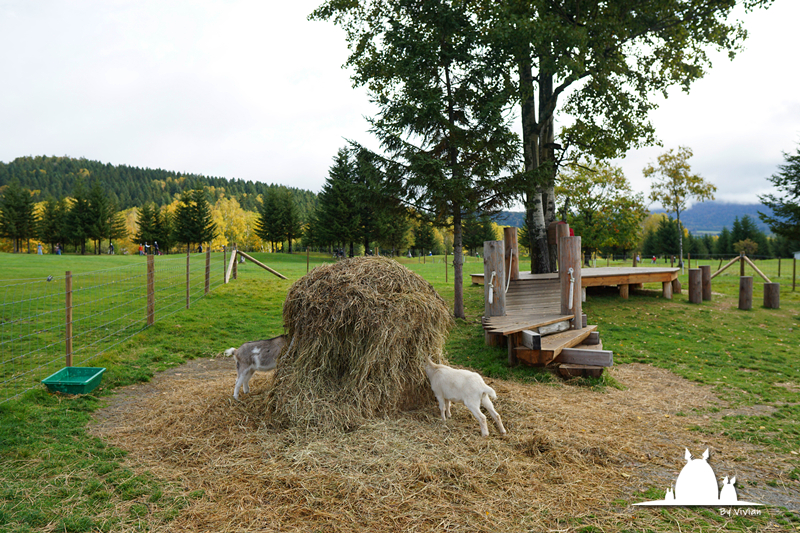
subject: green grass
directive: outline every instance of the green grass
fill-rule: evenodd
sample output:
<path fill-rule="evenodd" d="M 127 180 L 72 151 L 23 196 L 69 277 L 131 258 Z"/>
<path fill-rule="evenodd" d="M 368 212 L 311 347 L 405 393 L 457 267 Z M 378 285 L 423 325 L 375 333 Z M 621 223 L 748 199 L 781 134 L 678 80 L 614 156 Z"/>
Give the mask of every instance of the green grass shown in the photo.
<path fill-rule="evenodd" d="M 0 406 L 0 531 L 118 531 L 139 528 L 145 516 L 151 523 L 166 523 L 194 499 L 207 497 L 193 487 L 169 485 L 149 474 L 137 474 L 123 465 L 124 452 L 86 434 L 89 417 L 116 387 L 149 380 L 155 373 L 194 358 L 214 355 L 247 339 L 265 338 L 282 333 L 281 309 L 288 286 L 306 272 L 306 255 L 256 254 L 257 258 L 290 278 L 283 281 L 251 264 L 240 265 L 238 279 L 192 302 L 191 309 L 178 311 L 96 357 L 91 365 L 108 367 L 101 386 L 89 395 L 74 397 L 47 394 L 40 386 Z M 788 261 L 782 265 L 781 310 L 761 308 L 759 282 L 751 311 L 736 310 L 737 270 L 713 280 L 714 300 L 698 305 L 689 304 L 685 291 L 670 301 L 660 298 L 660 284 L 625 301 L 612 291 L 590 296 L 584 307 L 592 323 L 598 323 L 605 348 L 614 351 L 615 364 L 642 362 L 665 368 L 694 381 L 709 385 L 728 406 L 708 405 L 707 412 L 758 405 L 772 408 L 755 416 L 730 415 L 696 428 L 697 432 L 724 432 L 732 438 L 760 443 L 776 453 L 800 452 L 800 343 L 800 293 L 793 293 L 785 277 Z M 473 368 L 488 376 L 521 381 L 563 383 L 547 371 L 525 367 L 507 368 L 505 349 L 485 347 L 480 322 L 483 306 L 483 287 L 473 285 L 465 274 L 464 291 L 467 319 L 458 321 L 445 346 L 451 362 Z M 77 273 L 134 265 L 143 260 L 139 257 L 15 256 L 3 254 L 3 279 L 42 278 L 70 269 Z M 413 258 L 400 261 L 427 279 L 447 301 L 453 303 L 452 266 L 446 283 L 442 256 L 421 262 Z M 722 523 L 714 513 L 680 509 L 663 511 L 657 531 L 671 531 L 679 523 L 711 530 Z M 758 518 L 736 517 L 723 522 L 728 530 L 747 531 L 758 529 Z M 598 380 L 570 382 L 599 389 L 616 384 L 606 375 Z M 464 273 L 482 272 L 483 261 L 470 257 Z M 215 277 L 222 279 L 221 258 L 214 257 Z M 311 266 L 330 260 L 320 254 L 311 256 Z M 790 514 L 780 519 L 795 528 L 797 517 Z M 800 479 L 800 461 L 789 476 Z M 767 275 L 776 267 L 758 262 Z M 644 501 L 644 496 L 631 495 L 629 501 Z M 623 522 L 615 530 L 625 531 Z"/>

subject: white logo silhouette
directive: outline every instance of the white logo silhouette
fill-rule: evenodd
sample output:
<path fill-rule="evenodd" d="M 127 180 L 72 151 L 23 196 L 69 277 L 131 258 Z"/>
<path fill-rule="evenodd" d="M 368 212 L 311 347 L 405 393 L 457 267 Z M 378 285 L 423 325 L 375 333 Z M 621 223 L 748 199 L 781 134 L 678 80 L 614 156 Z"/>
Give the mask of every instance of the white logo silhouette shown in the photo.
<path fill-rule="evenodd" d="M 757 506 L 761 504 L 738 500 L 735 487 L 736 477 L 724 477 L 721 492 L 715 474 L 708 461 L 710 453 L 707 448 L 700 459 L 694 459 L 687 448 L 684 455 L 687 463 L 680 472 L 675 484 L 674 491 L 671 486 L 666 492 L 665 499 L 634 504 L 638 506 L 718 506 L 722 505 L 745 506 Z"/>

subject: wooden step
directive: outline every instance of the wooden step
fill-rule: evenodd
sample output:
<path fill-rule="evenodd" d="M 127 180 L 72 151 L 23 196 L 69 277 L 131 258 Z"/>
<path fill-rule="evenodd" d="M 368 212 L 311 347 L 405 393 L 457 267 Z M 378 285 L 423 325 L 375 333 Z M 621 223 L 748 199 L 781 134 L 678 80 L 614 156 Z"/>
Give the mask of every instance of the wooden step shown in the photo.
<path fill-rule="evenodd" d="M 561 352 L 565 348 L 570 348 L 581 344 L 591 333 L 597 329 L 597 325 L 588 325 L 580 330 L 571 330 L 547 336 L 542 338 L 542 346 L 539 360 L 546 364 L 552 362 Z"/>
<path fill-rule="evenodd" d="M 560 374 L 565 377 L 577 377 L 581 376 L 588 377 L 593 377 L 597 378 L 602 376 L 603 369 L 604 367 L 600 366 L 569 364 L 561 364 L 558 368 Z"/>
<path fill-rule="evenodd" d="M 550 315 L 519 316 L 519 317 L 508 316 L 504 317 L 491 317 L 483 321 L 483 327 L 489 333 L 493 333 L 507 335 L 524 331 L 566 320 L 571 320 L 575 315 L 548 314 Z"/>

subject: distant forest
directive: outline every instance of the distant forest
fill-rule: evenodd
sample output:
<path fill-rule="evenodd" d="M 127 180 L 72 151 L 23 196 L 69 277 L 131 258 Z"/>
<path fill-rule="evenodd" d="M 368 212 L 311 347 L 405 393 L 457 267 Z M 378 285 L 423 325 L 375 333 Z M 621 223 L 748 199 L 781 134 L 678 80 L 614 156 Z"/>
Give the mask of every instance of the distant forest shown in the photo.
<path fill-rule="evenodd" d="M 0 162 L 0 187 L 16 179 L 23 188 L 40 191 L 39 201 L 52 197 L 56 199 L 72 195 L 76 182 L 81 179 L 88 185 L 95 180 L 100 183 L 120 210 L 152 203 L 160 207 L 169 204 L 187 190 L 199 187 L 214 187 L 211 192 L 214 201 L 224 193 L 227 197 L 235 197 L 243 209 L 255 212 L 259 210 L 258 195 L 264 195 L 269 189 L 287 189 L 292 192 L 301 221 L 306 221 L 315 208 L 317 195 L 311 191 L 265 183 L 181 173 L 172 171 L 107 164 L 82 158 L 36 156 L 32 157 L 19 157 L 9 163 Z"/>
<path fill-rule="evenodd" d="M 691 208 L 681 213 L 681 224 L 693 234 L 719 234 L 724 227 L 731 228 L 735 219 L 746 215 L 751 218 L 759 230 L 766 233 L 770 233 L 769 227 L 758 218 L 758 211 L 771 215 L 773 211 L 762 204 L 738 204 L 713 201 L 694 204 Z M 524 224 L 524 212 L 503 211 L 494 216 L 492 220 L 501 225 L 515 226 L 521 228 Z M 664 209 L 653 209 L 651 213 L 664 213 Z M 670 214 L 674 217 L 674 213 Z"/>

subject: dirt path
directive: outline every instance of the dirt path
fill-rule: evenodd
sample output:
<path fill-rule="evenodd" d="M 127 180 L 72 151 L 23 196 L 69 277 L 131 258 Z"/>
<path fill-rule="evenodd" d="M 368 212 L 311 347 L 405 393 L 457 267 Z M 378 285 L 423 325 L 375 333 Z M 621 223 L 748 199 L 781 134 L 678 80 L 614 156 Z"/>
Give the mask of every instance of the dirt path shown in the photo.
<path fill-rule="evenodd" d="M 787 478 L 791 465 L 773 452 L 714 434 L 689 431 L 692 426 L 709 427 L 709 417 L 690 413 L 714 404 L 724 407 L 710 390 L 663 370 L 640 364 L 614 366 L 610 373 L 626 390 L 608 388 L 602 392 L 562 384 L 546 385 L 487 380 L 499 395 L 496 405 L 510 433 L 503 439 L 493 431 L 488 439 L 480 438 L 476 422 L 462 406 L 454 407 L 452 420 L 442 424 L 436 406 L 377 421 L 355 431 L 333 435 L 300 429 L 274 430 L 265 425 L 264 399 L 272 376 L 257 373 L 251 383 L 252 392 L 237 403 L 231 397 L 236 373 L 231 359 L 198 359 L 155 376 L 151 382 L 122 389 L 97 415 L 91 432 L 129 451 L 130 466 L 203 490 L 207 496 L 188 508 L 169 526 L 194 531 L 260 530 L 403 531 L 476 531 L 570 529 L 569 524 L 595 525 L 604 531 L 658 527 L 658 511 L 630 507 L 647 489 L 672 487 L 683 464 L 684 446 L 697 456 L 710 447 L 716 477 L 736 475 L 739 499 L 799 509 L 800 483 Z M 781 531 L 772 518 L 766 517 L 761 531 Z"/>

